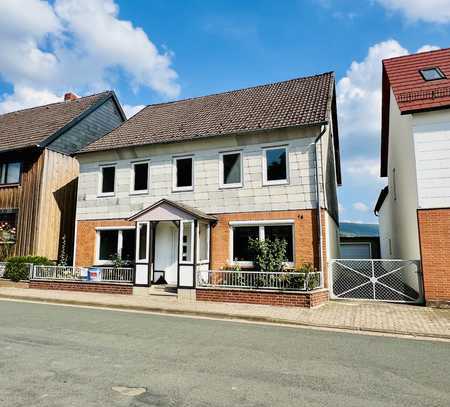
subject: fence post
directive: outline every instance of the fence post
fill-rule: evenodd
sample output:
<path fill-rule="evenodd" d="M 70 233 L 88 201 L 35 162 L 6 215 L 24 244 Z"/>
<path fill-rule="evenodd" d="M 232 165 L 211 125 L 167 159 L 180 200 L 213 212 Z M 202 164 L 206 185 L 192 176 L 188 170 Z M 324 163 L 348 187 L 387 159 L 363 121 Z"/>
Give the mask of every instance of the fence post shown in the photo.
<path fill-rule="evenodd" d="M 34 278 L 34 264 L 29 264 L 29 275 L 28 279 L 31 280 Z"/>
<path fill-rule="evenodd" d="M 372 280 L 373 296 L 374 301 L 376 298 L 376 279 L 374 269 L 374 261 L 372 258 L 371 263 L 371 267 L 372 277 L 371 282 Z"/>

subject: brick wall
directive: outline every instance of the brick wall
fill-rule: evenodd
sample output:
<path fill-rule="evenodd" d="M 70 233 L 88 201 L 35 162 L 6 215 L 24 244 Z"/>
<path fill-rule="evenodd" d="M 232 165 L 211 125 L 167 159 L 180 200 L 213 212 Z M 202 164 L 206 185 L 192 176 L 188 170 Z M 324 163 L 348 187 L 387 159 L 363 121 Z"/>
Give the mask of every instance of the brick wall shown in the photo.
<path fill-rule="evenodd" d="M 320 305 L 327 301 L 329 297 L 327 288 L 310 292 L 298 293 L 300 292 L 278 292 L 229 289 L 200 289 L 196 288 L 196 299 L 199 301 L 226 302 L 281 306 L 303 307 L 310 308 Z"/>
<path fill-rule="evenodd" d="M 32 280 L 29 284 L 29 288 L 39 289 L 54 290 L 72 291 L 91 292 L 109 294 L 116 294 L 131 295 L 133 288 L 131 284 L 119 284 L 97 283 L 80 282 L 60 281 L 49 281 L 51 280 L 40 281 Z"/>
<path fill-rule="evenodd" d="M 96 227 L 105 227 L 112 226 L 116 227 L 125 226 L 134 226 L 135 223 L 120 219 L 115 219 L 113 220 L 103 220 L 81 221 L 77 221 L 76 249 L 75 262 L 75 266 L 86 267 L 92 266 L 95 262 Z"/>
<path fill-rule="evenodd" d="M 304 263 L 309 263 L 314 264 L 316 268 L 319 262 L 318 258 L 319 254 L 318 248 L 317 223 L 317 216 L 315 210 L 294 210 L 290 211 L 252 212 L 245 213 L 217 214 L 218 221 L 216 225 L 211 228 L 211 245 L 212 249 L 211 264 L 212 269 L 219 269 L 229 262 L 230 221 L 251 221 L 289 219 L 293 219 L 295 223 L 295 234 L 294 238 L 295 248 L 295 266 L 299 267 Z"/>
<path fill-rule="evenodd" d="M 418 216 L 419 236 L 421 252 L 422 268 L 424 280 L 424 285 L 425 297 L 427 304 L 434 304 L 442 302 L 450 303 L 450 209 L 432 209 L 428 210 L 418 210 Z"/>

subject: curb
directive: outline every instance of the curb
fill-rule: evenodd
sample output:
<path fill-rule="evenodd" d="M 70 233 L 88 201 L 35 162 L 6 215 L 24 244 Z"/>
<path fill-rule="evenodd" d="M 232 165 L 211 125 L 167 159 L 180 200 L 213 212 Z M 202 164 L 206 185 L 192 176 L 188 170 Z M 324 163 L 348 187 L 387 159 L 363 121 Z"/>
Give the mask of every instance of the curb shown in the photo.
<path fill-rule="evenodd" d="M 99 307 L 107 309 L 126 310 L 149 312 L 171 315 L 180 315 L 222 319 L 230 321 L 235 320 L 276 324 L 288 325 L 300 327 L 320 328 L 346 332 L 370 333 L 396 335 L 405 337 L 438 339 L 450 341 L 450 335 L 444 334 L 430 334 L 419 332 L 384 329 L 361 327 L 357 327 L 346 325 L 339 325 L 293 321 L 287 319 L 239 314 L 231 314 L 209 311 L 202 311 L 175 309 L 170 309 L 159 307 L 154 307 L 133 305 L 113 304 L 99 302 L 56 299 L 30 296 L 18 296 L 14 295 L 0 294 L 0 299 L 20 300 L 38 302 L 52 304 Z"/>

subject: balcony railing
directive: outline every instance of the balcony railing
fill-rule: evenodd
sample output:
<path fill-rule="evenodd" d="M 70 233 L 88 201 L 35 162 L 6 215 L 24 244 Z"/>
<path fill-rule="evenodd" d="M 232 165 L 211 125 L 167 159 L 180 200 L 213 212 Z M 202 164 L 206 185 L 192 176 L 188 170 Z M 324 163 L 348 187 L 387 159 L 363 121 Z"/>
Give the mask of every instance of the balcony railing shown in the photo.
<path fill-rule="evenodd" d="M 278 290 L 295 291 L 308 291 L 322 287 L 322 278 L 320 272 L 301 273 L 297 272 L 276 272 L 272 273 L 253 271 L 199 271 L 197 274 L 197 287 L 216 287 L 229 288 L 252 289 Z"/>
<path fill-rule="evenodd" d="M 134 275 L 134 268 L 109 268 L 97 267 L 89 269 L 82 267 L 60 266 L 34 266 L 32 273 L 32 279 L 37 280 L 51 280 L 74 281 L 110 282 L 125 283 L 132 283 Z"/>

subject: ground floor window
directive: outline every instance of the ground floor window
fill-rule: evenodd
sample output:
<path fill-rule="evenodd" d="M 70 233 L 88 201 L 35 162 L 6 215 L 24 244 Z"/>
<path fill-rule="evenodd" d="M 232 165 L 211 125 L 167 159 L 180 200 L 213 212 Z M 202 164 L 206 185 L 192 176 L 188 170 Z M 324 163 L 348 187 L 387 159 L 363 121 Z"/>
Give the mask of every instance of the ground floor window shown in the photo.
<path fill-rule="evenodd" d="M 133 262 L 135 255 L 135 228 L 131 229 L 111 229 L 97 230 L 97 263 L 102 263 L 106 264 L 111 263 L 116 258 L 121 258 L 124 262 L 129 263 Z"/>
<path fill-rule="evenodd" d="M 278 239 L 287 241 L 286 262 L 294 262 L 294 224 L 260 224 L 256 223 L 251 225 L 237 224 L 232 226 L 232 258 L 234 262 L 253 262 L 253 257 L 248 244 L 250 238 L 263 240 L 268 239 L 273 240 Z"/>

